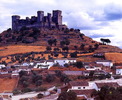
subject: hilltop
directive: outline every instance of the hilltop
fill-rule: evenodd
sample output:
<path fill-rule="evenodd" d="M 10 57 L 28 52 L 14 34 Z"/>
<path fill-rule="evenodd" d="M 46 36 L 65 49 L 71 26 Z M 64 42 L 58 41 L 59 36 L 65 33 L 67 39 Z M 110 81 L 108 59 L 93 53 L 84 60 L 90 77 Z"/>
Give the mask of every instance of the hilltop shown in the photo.
<path fill-rule="evenodd" d="M 75 54 L 77 51 L 77 56 L 76 58 L 80 59 L 82 61 L 94 61 L 101 58 L 98 57 L 96 58 L 92 56 L 96 53 L 113 53 L 118 52 L 116 53 L 121 53 L 122 51 L 120 48 L 113 46 L 105 44 L 103 44 L 92 39 L 92 38 L 85 36 L 85 34 L 81 33 L 79 29 L 75 29 L 71 28 L 72 29 L 65 28 L 67 29 L 61 28 L 63 29 L 53 28 L 30 28 L 24 27 L 17 31 L 13 31 L 10 29 L 9 29 L 5 31 L 0 34 L 0 45 L 1 45 L 0 49 L 0 53 L 1 61 L 5 61 L 9 62 L 6 58 L 6 57 L 10 57 L 18 54 L 21 55 L 34 52 L 37 54 L 41 54 L 43 53 L 47 60 L 50 55 L 52 58 L 51 52 L 53 55 L 54 53 L 53 58 L 61 58 L 65 56 L 66 57 L 72 57 L 71 54 L 71 53 Z M 36 55 L 36 57 L 39 57 L 39 55 Z M 109 58 L 109 60 L 112 60 L 110 57 Z M 75 57 L 74 54 L 73 56 Z M 106 58 L 108 58 L 107 56 Z M 120 60 L 119 61 L 120 63 Z"/>
<path fill-rule="evenodd" d="M 115 46 L 114 46 L 103 44 L 92 39 L 92 38 L 85 36 L 86 35 L 82 33 L 81 34 L 79 29 L 75 29 L 71 28 L 72 29 L 65 28 L 67 29 L 62 28 L 62 29 L 53 28 L 47 29 L 49 28 L 31 28 L 23 27 L 18 31 L 13 31 L 10 29 L 9 29 L 5 31 L 0 34 L 0 44 L 1 46 L 14 45 L 20 45 L 37 46 L 45 46 L 57 47 L 61 48 L 67 46 L 71 50 L 77 50 L 86 51 L 90 49 L 91 50 L 98 52 L 121 52 L 121 49 Z M 98 49 L 95 49 L 96 48 Z M 93 50 L 94 49 L 96 50 Z"/>

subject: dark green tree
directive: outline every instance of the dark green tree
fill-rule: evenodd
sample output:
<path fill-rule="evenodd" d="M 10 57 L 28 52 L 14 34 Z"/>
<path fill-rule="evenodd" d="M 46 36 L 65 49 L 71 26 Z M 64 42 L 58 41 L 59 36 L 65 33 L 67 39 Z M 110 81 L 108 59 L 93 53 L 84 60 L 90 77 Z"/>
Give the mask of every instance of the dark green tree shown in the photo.
<path fill-rule="evenodd" d="M 52 74 L 48 74 L 46 77 L 46 81 L 49 82 L 53 82 L 55 79 L 53 75 Z"/>

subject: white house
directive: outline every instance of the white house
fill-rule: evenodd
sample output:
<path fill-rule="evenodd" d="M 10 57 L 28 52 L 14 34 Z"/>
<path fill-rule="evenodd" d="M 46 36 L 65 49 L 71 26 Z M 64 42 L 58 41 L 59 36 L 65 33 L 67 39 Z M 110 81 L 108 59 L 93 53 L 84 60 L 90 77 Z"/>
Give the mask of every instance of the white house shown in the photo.
<path fill-rule="evenodd" d="M 110 60 L 97 60 L 96 63 L 99 64 L 104 64 L 102 65 L 107 66 L 112 67 L 113 66 L 113 62 Z"/>
<path fill-rule="evenodd" d="M 87 81 L 72 81 L 70 82 L 71 88 L 67 90 L 70 91 L 70 90 L 76 93 L 77 97 L 85 97 L 85 99 L 90 100 L 94 100 L 91 96 L 92 92 L 95 91 L 96 87 L 96 84 L 94 82 L 90 83 Z"/>
<path fill-rule="evenodd" d="M 89 83 L 86 81 L 71 81 L 70 84 L 71 88 L 68 90 L 79 90 L 84 89 L 82 90 L 87 89 L 92 89 L 89 87 Z"/>
<path fill-rule="evenodd" d="M 0 69 L 5 68 L 3 67 L 7 67 L 3 64 L 0 64 Z"/>
<path fill-rule="evenodd" d="M 49 70 L 51 66 L 52 67 L 54 63 L 54 60 L 47 60 L 45 63 L 46 66 L 47 64 L 48 68 Z"/>
<path fill-rule="evenodd" d="M 34 68 L 48 68 L 48 69 L 54 64 L 54 60 L 48 60 L 46 61 L 45 59 L 44 61 L 36 62 L 35 63 Z"/>
<path fill-rule="evenodd" d="M 122 66 L 116 66 L 116 74 L 121 75 L 122 75 Z"/>
<path fill-rule="evenodd" d="M 64 64 L 69 63 L 75 63 L 76 61 L 76 59 L 74 58 L 57 58 L 59 59 L 55 59 L 54 62 L 54 63 L 58 63 L 59 65 L 64 66 Z"/>
<path fill-rule="evenodd" d="M 91 63 L 84 63 L 84 68 L 89 71 L 101 70 L 103 65 L 101 64 L 97 64 L 93 62 Z"/>

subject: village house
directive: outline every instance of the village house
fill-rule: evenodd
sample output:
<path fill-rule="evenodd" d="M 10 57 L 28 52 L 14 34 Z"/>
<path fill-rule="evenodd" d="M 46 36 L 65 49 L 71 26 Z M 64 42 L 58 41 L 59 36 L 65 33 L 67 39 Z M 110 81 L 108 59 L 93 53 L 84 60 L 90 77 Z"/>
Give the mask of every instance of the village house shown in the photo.
<path fill-rule="evenodd" d="M 113 66 L 113 62 L 110 60 L 97 60 L 96 63 L 99 64 L 103 64 L 104 66 L 111 67 Z"/>
<path fill-rule="evenodd" d="M 84 98 L 79 100 L 94 100 L 94 98 L 90 95 L 96 90 L 94 89 L 89 89 L 85 90 L 71 90 L 76 93 L 77 97 L 79 98 L 83 97 L 81 98 Z"/>
<path fill-rule="evenodd" d="M 85 69 L 90 71 L 101 70 L 102 70 L 103 65 L 101 64 L 96 64 L 95 62 L 91 62 L 89 63 L 85 63 L 83 64 Z"/>
<path fill-rule="evenodd" d="M 64 64 L 71 63 L 75 63 L 76 61 L 76 59 L 74 58 L 58 58 L 54 60 L 55 65 L 57 63 L 62 66 L 64 66 Z"/>
<path fill-rule="evenodd" d="M 76 93 L 77 97 L 83 97 L 87 99 L 85 100 L 93 100 L 93 98 L 91 96 L 92 92 L 95 91 L 96 87 L 96 85 L 93 81 L 93 83 L 91 83 L 87 81 L 72 81 L 68 84 L 70 84 L 70 88 L 67 90 L 70 91 L 70 90 Z"/>
<path fill-rule="evenodd" d="M 49 60 L 43 60 L 36 62 L 34 62 L 34 68 L 45 68 L 50 69 L 50 67 L 51 67 L 55 64 L 59 64 L 60 66 L 64 66 L 64 64 L 71 63 L 77 62 L 76 61 L 76 59 L 72 58 L 57 58 L 59 59 Z"/>
<path fill-rule="evenodd" d="M 4 65 L 4 64 L 0 64 L 0 69 L 7 67 Z"/>
<path fill-rule="evenodd" d="M 116 74 L 118 75 L 122 75 L 122 66 L 116 66 Z"/>
<path fill-rule="evenodd" d="M 68 91 L 71 90 L 84 90 L 91 89 L 95 89 L 95 87 L 96 87 L 94 83 L 91 83 L 87 81 L 71 81 L 69 84 L 71 88 L 68 89 Z"/>
<path fill-rule="evenodd" d="M 46 60 L 48 61 L 44 60 L 42 60 L 38 62 L 34 62 L 34 68 L 45 68 L 49 69 L 54 63 L 54 60 Z"/>

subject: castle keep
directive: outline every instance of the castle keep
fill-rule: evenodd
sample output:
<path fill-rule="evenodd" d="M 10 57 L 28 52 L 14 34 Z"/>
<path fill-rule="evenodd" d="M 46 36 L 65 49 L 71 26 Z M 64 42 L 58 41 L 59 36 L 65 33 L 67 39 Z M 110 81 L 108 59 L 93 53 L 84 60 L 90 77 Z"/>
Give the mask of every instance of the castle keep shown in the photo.
<path fill-rule="evenodd" d="M 48 13 L 47 16 L 44 16 L 44 11 L 37 11 L 37 16 L 31 16 L 31 18 L 27 17 L 25 18 L 27 19 L 20 19 L 20 16 L 16 15 L 13 15 L 12 18 L 12 30 L 18 30 L 25 26 L 28 27 L 37 27 L 42 28 L 40 27 L 49 28 L 53 28 L 51 27 L 60 28 L 66 28 L 66 26 L 62 24 L 62 11 L 58 10 L 53 10 L 52 15 L 50 14 L 52 13 Z"/>

